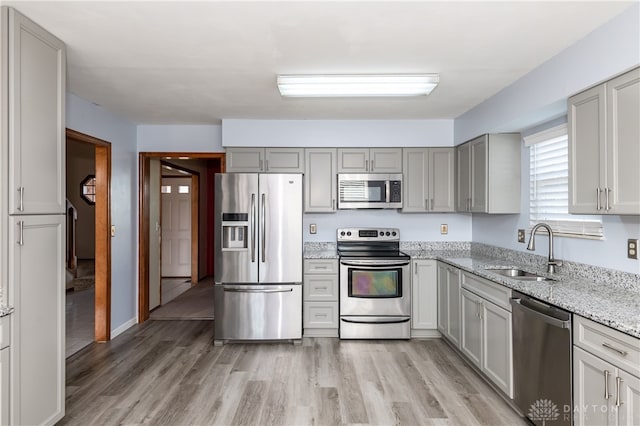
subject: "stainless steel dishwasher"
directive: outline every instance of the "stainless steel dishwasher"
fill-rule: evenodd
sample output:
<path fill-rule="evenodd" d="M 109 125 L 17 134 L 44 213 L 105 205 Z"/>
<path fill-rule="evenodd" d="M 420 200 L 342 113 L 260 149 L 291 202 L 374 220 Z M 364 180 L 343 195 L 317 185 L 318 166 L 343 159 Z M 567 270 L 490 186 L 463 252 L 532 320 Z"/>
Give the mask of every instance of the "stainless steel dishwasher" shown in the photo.
<path fill-rule="evenodd" d="M 523 414 L 536 425 L 544 425 L 548 420 L 555 426 L 572 424 L 572 346 L 571 317 L 570 313 L 523 294 L 514 291 L 511 301 L 512 307 L 514 385 L 514 401 Z"/>

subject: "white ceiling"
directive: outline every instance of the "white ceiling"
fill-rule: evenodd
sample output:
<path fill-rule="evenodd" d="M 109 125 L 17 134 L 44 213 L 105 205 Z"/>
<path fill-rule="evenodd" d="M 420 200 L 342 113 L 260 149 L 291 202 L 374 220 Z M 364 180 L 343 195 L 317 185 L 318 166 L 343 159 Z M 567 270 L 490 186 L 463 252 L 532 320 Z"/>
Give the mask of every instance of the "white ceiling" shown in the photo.
<path fill-rule="evenodd" d="M 212 1 L 184 2 L 5 1 L 63 40 L 68 46 L 68 91 L 139 124 L 214 124 L 225 118 L 294 119 L 420 119 L 455 118 L 508 85 L 630 6 L 633 2 L 591 1 L 411 2 L 388 1 L 366 2 L 267 2 Z M 314 73 L 423 73 L 440 73 L 440 84 L 429 97 L 394 99 L 281 99 L 275 83 L 277 74 Z"/>

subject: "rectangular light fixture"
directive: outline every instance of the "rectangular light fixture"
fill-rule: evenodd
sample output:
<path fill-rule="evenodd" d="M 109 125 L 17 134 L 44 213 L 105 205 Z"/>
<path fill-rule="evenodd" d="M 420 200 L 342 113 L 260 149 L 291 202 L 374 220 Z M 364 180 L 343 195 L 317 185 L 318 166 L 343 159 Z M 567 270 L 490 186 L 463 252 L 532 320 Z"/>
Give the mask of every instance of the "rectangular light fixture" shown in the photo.
<path fill-rule="evenodd" d="M 437 85 L 439 81 L 439 74 L 407 74 L 387 75 L 278 75 L 277 83 L 282 97 L 403 97 L 428 95 Z"/>

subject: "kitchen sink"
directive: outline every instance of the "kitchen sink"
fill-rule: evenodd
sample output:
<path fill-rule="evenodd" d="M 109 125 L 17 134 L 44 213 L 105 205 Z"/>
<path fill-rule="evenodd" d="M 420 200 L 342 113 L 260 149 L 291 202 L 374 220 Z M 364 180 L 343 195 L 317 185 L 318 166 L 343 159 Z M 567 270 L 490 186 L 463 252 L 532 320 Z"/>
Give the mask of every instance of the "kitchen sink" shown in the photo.
<path fill-rule="evenodd" d="M 549 278 L 532 273 L 520 269 L 510 268 L 505 269 L 501 268 L 492 269 L 494 268 L 488 268 L 484 270 L 491 272 L 511 278 L 519 280 L 532 281 L 556 281 L 555 279 Z"/>

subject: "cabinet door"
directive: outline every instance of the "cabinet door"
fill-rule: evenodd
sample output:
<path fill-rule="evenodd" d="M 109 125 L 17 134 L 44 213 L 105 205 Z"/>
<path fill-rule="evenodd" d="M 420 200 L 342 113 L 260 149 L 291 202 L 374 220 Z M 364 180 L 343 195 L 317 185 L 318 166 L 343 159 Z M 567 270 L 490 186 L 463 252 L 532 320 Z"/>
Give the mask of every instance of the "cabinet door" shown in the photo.
<path fill-rule="evenodd" d="M 483 357 L 482 370 L 492 381 L 495 385 L 511 398 L 513 397 L 512 376 L 513 378 L 512 333 L 512 320 L 511 313 L 487 301 L 483 301 L 481 314 L 483 325 Z"/>
<path fill-rule="evenodd" d="M 369 171 L 369 148 L 340 148 L 337 150 L 338 158 L 338 173 L 365 173 Z"/>
<path fill-rule="evenodd" d="M 0 350 L 0 424 L 5 425 L 9 425 L 9 411 L 10 403 L 9 399 L 10 367 L 10 354 L 9 356 L 10 349 L 7 348 Z"/>
<path fill-rule="evenodd" d="M 429 181 L 428 177 L 429 171 L 429 148 L 405 148 L 403 151 L 403 203 L 402 212 L 426 212 L 429 208 Z"/>
<path fill-rule="evenodd" d="M 265 148 L 265 164 L 264 171 L 272 173 L 304 173 L 304 149 L 300 148 Z"/>
<path fill-rule="evenodd" d="M 65 213 L 65 81 L 65 47 L 62 42 L 11 8 L 9 14 L 9 89 L 8 93 L 9 179 L 9 214 L 46 214 Z"/>
<path fill-rule="evenodd" d="M 262 148 L 226 148 L 226 172 L 239 172 L 244 173 L 259 172 L 263 172 L 265 150 Z"/>
<path fill-rule="evenodd" d="M 457 147 L 456 155 L 457 159 L 457 203 L 456 210 L 460 212 L 466 212 L 470 210 L 471 184 L 471 155 L 470 144 L 466 143 Z"/>
<path fill-rule="evenodd" d="M 53 424 L 64 416 L 65 356 L 65 263 L 64 254 L 65 234 L 64 229 L 65 215 L 50 215 L 10 217 L 9 280 L 9 304 L 16 306 L 13 315 L 12 343 L 10 347 L 12 377 L 11 384 L 11 424 Z"/>
<path fill-rule="evenodd" d="M 379 173 L 402 173 L 402 148 L 371 148 L 370 153 L 370 160 L 369 171 Z"/>
<path fill-rule="evenodd" d="M 615 367 L 608 363 L 575 346 L 573 352 L 573 370 L 574 407 L 579 407 L 574 414 L 575 425 L 586 426 L 599 426 L 615 424 L 611 415 L 613 411 L 611 407 L 615 400 Z M 605 394 L 610 398 L 605 400 Z"/>
<path fill-rule="evenodd" d="M 640 214 L 640 78 L 640 68 L 637 68 L 606 83 L 607 115 L 607 163 L 606 168 L 607 180 L 605 196 L 609 195 L 610 214 Z"/>
<path fill-rule="evenodd" d="M 472 362 L 481 369 L 482 363 L 482 351 L 483 343 L 482 339 L 481 306 L 481 298 L 463 288 L 461 292 L 461 297 L 460 301 L 461 305 L 462 329 L 460 343 L 460 349 L 468 358 Z"/>
<path fill-rule="evenodd" d="M 598 193 L 603 190 L 601 183 L 605 181 L 604 168 L 599 159 L 605 159 L 604 144 L 606 127 L 605 126 L 605 85 L 600 85 L 571 97 L 568 101 L 568 129 L 569 179 L 569 213 L 581 213 L 586 214 L 601 213 L 605 210 L 598 211 L 598 206 L 603 207 L 603 194 L 601 194 L 601 202 L 598 202 Z"/>
<path fill-rule="evenodd" d="M 429 210 L 435 212 L 451 212 L 455 211 L 455 148 L 431 148 L 430 152 L 428 165 L 429 177 Z"/>
<path fill-rule="evenodd" d="M 411 327 L 414 329 L 437 329 L 437 272 L 435 260 L 415 260 L 413 264 L 412 295 L 411 293 L 412 307 Z"/>
<path fill-rule="evenodd" d="M 337 188 L 336 171 L 336 148 L 314 148 L 305 150 L 305 174 L 304 178 L 305 186 L 305 212 L 309 213 L 316 212 L 336 212 L 336 192 Z"/>
<path fill-rule="evenodd" d="M 616 391 L 620 398 L 615 401 L 619 401 L 618 412 L 618 425 L 640 425 L 640 378 L 634 376 L 622 370 L 618 370 L 618 374 L 616 380 L 620 380 L 619 386 L 616 382 Z"/>
<path fill-rule="evenodd" d="M 456 268 L 451 267 L 451 268 L 447 270 L 448 282 L 448 293 L 447 297 L 448 305 L 448 321 L 447 338 L 458 347 L 460 346 L 461 326 L 461 299 L 459 273 Z"/>
<path fill-rule="evenodd" d="M 488 188 L 487 183 L 488 153 L 488 145 L 487 136 L 482 136 L 471 143 L 470 150 L 471 148 L 471 212 L 487 212 L 487 207 Z"/>
<path fill-rule="evenodd" d="M 448 273 L 448 266 L 440 263 L 438 263 L 438 271 L 437 275 L 438 283 L 437 295 L 438 299 L 437 315 L 438 317 L 437 326 L 439 331 L 445 336 L 448 328 Z"/>

